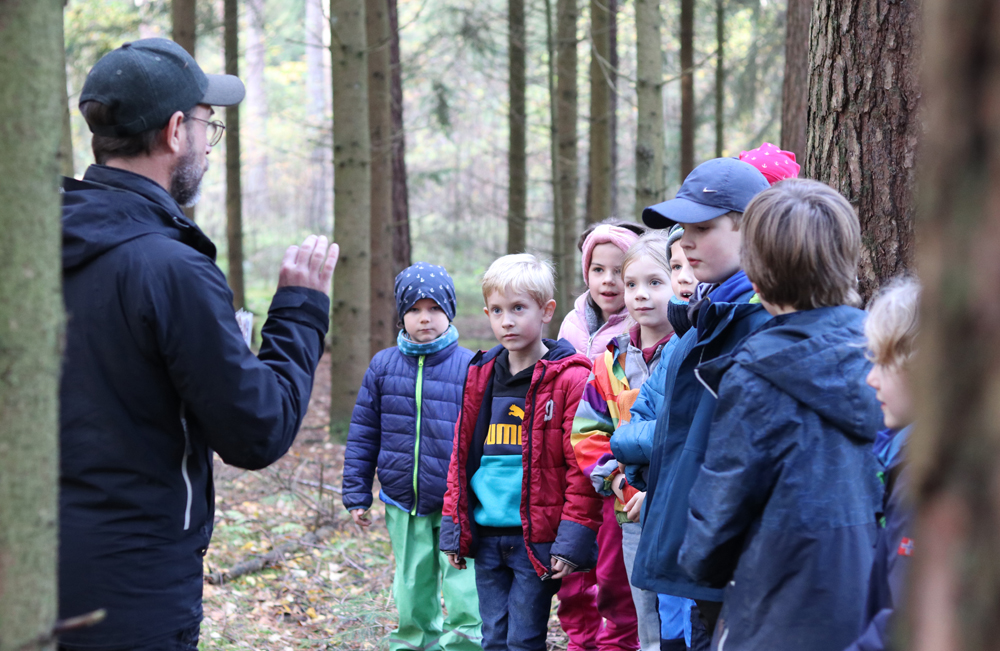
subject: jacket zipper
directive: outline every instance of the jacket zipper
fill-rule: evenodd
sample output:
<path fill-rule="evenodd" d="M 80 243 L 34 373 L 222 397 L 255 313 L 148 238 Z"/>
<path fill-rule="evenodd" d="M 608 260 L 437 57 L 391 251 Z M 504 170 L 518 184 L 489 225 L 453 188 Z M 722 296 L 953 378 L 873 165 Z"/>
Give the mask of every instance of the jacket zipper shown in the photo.
<path fill-rule="evenodd" d="M 534 555 L 530 548 L 530 544 L 532 537 L 531 504 L 531 476 L 532 458 L 533 440 L 531 434 L 534 415 L 537 409 L 537 394 L 544 377 L 546 371 L 546 367 L 543 363 L 541 373 L 533 388 L 531 406 L 530 419 L 526 414 L 527 431 L 524 431 L 524 426 L 522 426 L 522 434 L 526 436 L 528 443 L 528 461 L 527 465 L 528 475 L 526 500 L 527 500 L 527 546 L 530 554 Z"/>
<path fill-rule="evenodd" d="M 193 497 L 193 492 L 188 470 L 188 460 L 191 454 L 190 436 L 185 413 L 185 406 L 182 404 L 180 412 L 180 419 L 184 433 L 185 447 L 182 459 L 181 472 L 186 488 L 186 504 L 184 514 L 184 522 L 183 531 L 189 530 Z"/>
<path fill-rule="evenodd" d="M 423 369 L 425 360 L 425 356 L 420 356 L 418 360 L 418 370 L 416 384 L 416 438 L 414 456 L 413 485 L 414 497 L 414 502 L 410 515 L 417 515 L 418 497 L 418 481 L 420 438 L 422 402 L 422 391 Z"/>

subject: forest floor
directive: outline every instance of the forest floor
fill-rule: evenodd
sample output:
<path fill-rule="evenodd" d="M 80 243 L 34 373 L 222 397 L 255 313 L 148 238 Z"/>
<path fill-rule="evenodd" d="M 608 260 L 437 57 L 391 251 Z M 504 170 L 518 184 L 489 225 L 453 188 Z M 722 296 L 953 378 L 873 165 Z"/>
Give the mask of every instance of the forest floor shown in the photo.
<path fill-rule="evenodd" d="M 388 635 L 395 626 L 395 607 L 391 592 L 394 562 L 384 521 L 384 509 L 378 499 L 371 513 L 375 524 L 363 533 L 353 522 L 340 501 L 344 445 L 342 432 L 330 432 L 328 415 L 330 374 L 329 355 L 324 355 L 317 376 L 309 411 L 295 444 L 284 458 L 266 470 L 250 473 L 215 461 L 216 518 L 214 536 L 205 560 L 204 619 L 201 629 L 201 649 L 263 649 L 283 651 L 302 649 L 354 650 L 387 649 Z M 231 580 L 218 581 L 236 565 L 261 558 L 281 547 L 280 560 Z M 566 638 L 558 624 L 553 603 L 547 647 L 551 650 L 566 649 Z"/>

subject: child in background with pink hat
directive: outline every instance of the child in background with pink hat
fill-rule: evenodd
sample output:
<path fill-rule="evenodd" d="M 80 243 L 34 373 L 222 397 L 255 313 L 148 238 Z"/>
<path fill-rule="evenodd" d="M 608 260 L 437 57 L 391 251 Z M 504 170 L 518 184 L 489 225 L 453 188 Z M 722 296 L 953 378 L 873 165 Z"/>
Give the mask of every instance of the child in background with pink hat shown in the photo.
<path fill-rule="evenodd" d="M 577 572 L 565 577 L 558 595 L 560 624 L 569 638 L 568 650 L 573 651 L 592 649 L 638 649 L 638 623 L 622 549 L 622 535 L 612 500 L 605 500 L 597 539 L 599 554 L 596 570 L 589 572 Z M 558 337 L 567 339 L 581 353 L 590 358 L 604 354 L 611 340 L 628 331 L 629 323 L 621 268 L 626 253 L 644 230 L 639 224 L 609 219 L 596 225 L 581 243 L 583 277 L 589 290 L 576 300 L 575 309 L 564 318 Z"/>
<path fill-rule="evenodd" d="M 739 159 L 752 165 L 760 171 L 771 185 L 788 178 L 797 178 L 800 171 L 800 166 L 796 161 L 795 153 L 782 150 L 775 145 L 765 142 L 760 147 L 748 151 L 744 151 L 740 154 Z"/>

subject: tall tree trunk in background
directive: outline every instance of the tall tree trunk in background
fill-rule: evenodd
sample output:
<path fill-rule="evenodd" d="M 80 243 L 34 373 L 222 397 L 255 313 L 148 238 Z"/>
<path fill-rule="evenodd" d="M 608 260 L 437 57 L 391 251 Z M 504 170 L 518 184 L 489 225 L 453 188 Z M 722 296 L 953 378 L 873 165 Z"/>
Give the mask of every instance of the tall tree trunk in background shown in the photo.
<path fill-rule="evenodd" d="M 610 56 L 610 17 L 606 0 L 591 0 L 590 7 L 591 27 L 590 100 L 590 140 L 588 174 L 587 223 L 595 223 L 611 215 L 611 144 L 610 121 L 611 106 L 610 99 L 611 92 L 607 72 Z"/>
<path fill-rule="evenodd" d="M 547 78 L 549 94 L 550 142 L 550 152 L 553 229 L 553 248 L 552 257 L 558 263 L 563 240 L 563 234 L 560 185 L 559 133 L 558 110 L 559 102 L 556 81 L 556 70 L 558 54 L 557 40 L 553 20 L 552 0 L 545 0 L 547 52 Z M 561 285 L 561 279 L 557 276 L 555 289 L 557 305 L 556 315 L 549 327 L 549 336 L 554 336 L 558 330 L 561 318 L 567 311 L 566 303 L 568 299 Z"/>
<path fill-rule="evenodd" d="M 524 0 L 508 0 L 509 22 L 509 96 L 510 102 L 509 125 L 509 151 L 508 156 L 509 178 L 507 230 L 507 254 L 518 253 L 526 251 L 527 193 L 526 145 L 526 101 L 525 96 L 526 82 L 525 13 Z"/>
<path fill-rule="evenodd" d="M 225 108 L 226 130 L 226 202 L 228 261 L 228 281 L 233 294 L 234 308 L 246 308 L 243 256 L 241 162 L 239 106 Z M 238 76 L 239 43 L 238 0 L 224 0 L 224 31 L 225 73 L 231 75 Z"/>
<path fill-rule="evenodd" d="M 785 56 L 785 72 L 783 85 L 782 108 L 781 148 L 795 153 L 800 162 L 805 160 L 807 141 L 807 120 L 809 89 L 809 36 L 812 11 L 812 0 L 787 0 Z"/>
<path fill-rule="evenodd" d="M 635 218 L 640 221 L 643 208 L 664 201 L 665 183 L 665 144 L 663 99 L 662 95 L 663 65 L 660 0 L 636 0 L 637 84 L 637 126 L 635 159 L 636 175 Z"/>
<path fill-rule="evenodd" d="M 0 77 L 0 110 L 5 126 L 0 133 L 0 228 L 3 234 L 0 259 L 0 449 L 0 651 L 33 651 L 56 648 L 50 637 L 57 615 L 58 453 L 58 391 L 63 310 L 60 292 L 60 198 L 58 187 L 62 113 L 60 84 L 63 77 L 62 0 L 0 3 L 0 50 L 5 58 Z"/>
<path fill-rule="evenodd" d="M 610 178 L 611 209 L 609 214 L 618 215 L 618 154 L 617 150 L 618 142 L 617 98 L 618 96 L 617 85 L 619 61 L 617 31 L 618 0 L 607 0 L 609 15 L 609 60 L 608 79 L 611 92 L 609 99 Z"/>
<path fill-rule="evenodd" d="M 411 249 L 409 223 L 407 179 L 405 160 L 405 132 L 403 120 L 403 93 L 402 88 L 397 0 L 388 0 L 390 25 L 390 46 L 393 158 L 393 184 L 392 188 L 393 222 L 393 252 L 394 270 L 396 274 L 411 265 Z"/>
<path fill-rule="evenodd" d="M 724 106 L 725 84 L 725 60 L 724 56 L 725 46 L 725 0 L 716 0 L 716 38 L 717 42 L 715 88 L 715 157 L 722 157 L 724 150 Z"/>
<path fill-rule="evenodd" d="M 306 54 L 306 114 L 312 142 L 312 146 L 309 156 L 309 176 L 307 223 L 314 232 L 322 232 L 330 228 L 330 218 L 329 204 L 332 175 L 331 157 L 332 151 L 328 130 L 330 126 L 328 104 L 330 99 L 329 74 L 324 58 L 329 51 L 324 38 L 330 28 L 323 11 L 322 0 L 306 0 L 305 34 Z"/>
<path fill-rule="evenodd" d="M 366 35 L 368 46 L 368 106 L 371 159 L 370 235 L 371 239 L 370 317 L 371 355 L 395 343 L 395 325 L 398 319 L 394 298 L 394 274 L 392 231 L 392 129 L 390 65 L 390 28 L 387 0 L 365 0 L 366 20 Z"/>
<path fill-rule="evenodd" d="M 996 286 L 1000 271 L 1000 145 L 996 99 L 1000 93 L 1000 8 L 994 0 L 924 0 L 923 10 L 925 128 L 922 135 L 917 261 L 923 286 L 920 335 L 916 360 L 917 426 L 908 449 L 918 512 L 906 634 L 898 648 L 926 651 L 995 649 L 1000 638 L 1000 563 L 995 552 L 1000 546 L 1000 421 L 997 417 L 1000 381 L 1000 321 Z"/>
<path fill-rule="evenodd" d="M 267 145 L 267 127 L 269 111 L 265 85 L 266 49 L 265 20 L 265 0 L 246 0 L 248 42 L 245 53 L 247 66 L 246 81 L 246 133 L 252 135 L 247 139 L 248 179 L 244 200 L 247 216 L 252 219 L 267 216 L 270 210 Z"/>
<path fill-rule="evenodd" d="M 556 98 L 557 102 L 558 168 L 559 213 L 556 217 L 558 227 L 555 256 L 557 280 L 556 295 L 557 305 L 554 323 L 559 323 L 572 307 L 575 272 L 574 264 L 577 233 L 576 214 L 578 167 L 577 154 L 577 41 L 576 30 L 578 14 L 577 0 L 557 0 L 556 66 L 557 78 Z"/>
<path fill-rule="evenodd" d="M 186 50 L 193 57 L 195 56 L 196 44 L 196 0 L 171 0 L 172 26 L 172 39 Z M 185 215 L 194 222 L 195 219 L 195 206 L 184 208 Z"/>
<path fill-rule="evenodd" d="M 334 280 L 333 312 L 331 328 L 331 357 L 334 367 L 331 377 L 331 423 L 349 418 L 370 357 L 370 245 L 371 183 L 367 85 L 368 75 L 365 0 L 330 0 L 333 103 L 334 195 L 334 235 L 341 252 Z"/>
<path fill-rule="evenodd" d="M 695 153 L 694 149 L 695 131 L 694 67 L 694 0 L 680 0 L 680 25 L 681 107 L 680 178 L 682 182 L 695 166 Z"/>
<path fill-rule="evenodd" d="M 60 173 L 65 177 L 74 177 L 74 163 L 71 119 L 68 94 L 65 51 L 65 46 L 62 50 L 62 60 L 60 86 L 62 93 L 62 134 L 59 151 Z M 64 10 L 69 0 L 63 0 L 63 18 L 60 22 L 59 42 L 64 44 Z"/>
<path fill-rule="evenodd" d="M 918 81 L 917 0 L 905 0 L 890 4 L 845 4 L 831 0 L 816 0 L 811 29 L 808 140 L 805 176 L 826 182 L 846 196 L 858 211 L 863 237 L 864 249 L 859 277 L 862 295 L 866 298 L 885 280 L 909 268 L 913 253 L 914 179 L 915 175 L 914 156 L 920 128 L 916 110 L 920 94 Z"/>

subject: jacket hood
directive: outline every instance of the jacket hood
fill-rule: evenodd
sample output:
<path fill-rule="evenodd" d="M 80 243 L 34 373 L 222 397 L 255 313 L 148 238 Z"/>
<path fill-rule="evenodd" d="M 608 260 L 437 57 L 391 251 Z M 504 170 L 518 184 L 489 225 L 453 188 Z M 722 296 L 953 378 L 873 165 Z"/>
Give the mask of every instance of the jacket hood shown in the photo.
<path fill-rule="evenodd" d="M 778 316 L 765 323 L 732 354 L 703 364 L 697 370 L 699 377 L 709 390 L 717 394 L 724 372 L 736 364 L 762 378 L 808 407 L 849 436 L 863 440 L 874 440 L 876 431 L 869 427 L 873 391 L 864 381 L 870 366 L 865 354 L 863 327 L 865 312 L 849 306 L 836 306 L 797 312 Z"/>
<path fill-rule="evenodd" d="M 550 339 L 542 339 L 549 351 L 546 358 L 540 361 L 547 366 L 557 366 L 560 370 L 564 367 L 572 365 L 576 363 L 589 366 L 590 362 L 586 357 L 578 353 L 572 343 L 565 339 L 554 340 Z M 504 349 L 502 345 L 498 345 L 487 351 L 479 351 L 470 362 L 470 366 L 482 366 L 493 361 Z"/>
<path fill-rule="evenodd" d="M 180 207 L 164 188 L 149 178 L 125 170 L 99 165 L 91 165 L 81 180 L 65 178 L 63 183 L 62 250 L 63 270 L 69 270 L 84 265 L 117 246 L 146 235 L 161 235 L 184 243 L 215 260 L 216 252 L 215 246 L 199 228 L 185 217 Z"/>

